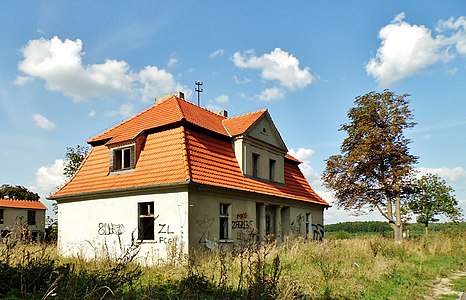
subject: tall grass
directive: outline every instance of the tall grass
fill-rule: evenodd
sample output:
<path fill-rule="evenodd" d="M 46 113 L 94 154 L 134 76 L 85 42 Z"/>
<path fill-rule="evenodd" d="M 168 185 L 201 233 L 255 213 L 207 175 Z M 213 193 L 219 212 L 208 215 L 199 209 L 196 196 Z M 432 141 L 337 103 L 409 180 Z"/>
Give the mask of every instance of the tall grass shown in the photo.
<path fill-rule="evenodd" d="M 286 240 L 280 245 L 273 243 L 262 244 L 251 242 L 238 246 L 231 251 L 221 247 L 216 251 L 198 249 L 191 252 L 188 260 L 173 257 L 168 263 L 150 267 L 135 265 L 130 259 L 117 261 L 108 259 L 85 261 L 78 258 L 62 258 L 57 255 L 55 245 L 40 246 L 25 244 L 3 244 L 0 249 L 0 298 L 65 299 L 257 299 L 419 299 L 428 294 L 435 278 L 449 275 L 453 270 L 466 269 L 466 231 L 453 229 L 446 232 L 432 234 L 428 237 L 407 240 L 400 244 L 395 244 L 391 238 L 371 237 L 350 239 L 326 240 L 320 243 L 303 240 Z"/>

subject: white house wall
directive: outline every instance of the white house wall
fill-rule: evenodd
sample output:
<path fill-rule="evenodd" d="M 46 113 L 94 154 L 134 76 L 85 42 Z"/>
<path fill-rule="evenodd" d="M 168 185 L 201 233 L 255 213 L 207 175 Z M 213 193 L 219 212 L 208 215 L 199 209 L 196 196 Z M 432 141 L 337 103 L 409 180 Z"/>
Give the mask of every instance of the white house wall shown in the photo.
<path fill-rule="evenodd" d="M 80 201 L 58 202 L 58 218 L 59 226 L 58 241 L 59 251 L 66 256 L 79 256 L 89 259 L 108 256 L 112 258 L 118 258 L 123 256 L 125 251 L 138 244 L 136 260 L 143 264 L 155 264 L 160 260 L 164 260 L 175 252 L 182 253 L 188 253 L 188 195 L 186 191 L 165 192 L 156 194 L 127 196 Z M 154 202 L 154 240 L 138 242 L 138 203 L 149 202 Z"/>

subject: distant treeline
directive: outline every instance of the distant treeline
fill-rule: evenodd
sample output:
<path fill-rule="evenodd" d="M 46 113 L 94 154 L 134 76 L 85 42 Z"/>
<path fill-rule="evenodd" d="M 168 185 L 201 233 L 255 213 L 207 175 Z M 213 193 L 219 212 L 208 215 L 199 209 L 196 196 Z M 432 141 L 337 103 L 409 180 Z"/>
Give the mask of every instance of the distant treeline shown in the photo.
<path fill-rule="evenodd" d="M 387 233 L 392 231 L 391 227 L 389 226 L 388 222 L 376 221 L 359 221 L 357 222 L 345 222 L 325 225 L 324 229 L 326 233 L 333 232 L 346 232 L 351 234 L 372 233 L 378 233 L 382 234 Z M 466 231 L 466 222 L 455 223 L 457 224 L 449 223 L 433 223 L 428 226 L 430 232 L 437 231 L 442 231 L 447 230 L 453 227 L 459 227 Z M 408 223 L 404 228 L 404 230 L 409 230 L 413 234 L 420 233 L 424 232 L 424 225 L 419 223 Z"/>

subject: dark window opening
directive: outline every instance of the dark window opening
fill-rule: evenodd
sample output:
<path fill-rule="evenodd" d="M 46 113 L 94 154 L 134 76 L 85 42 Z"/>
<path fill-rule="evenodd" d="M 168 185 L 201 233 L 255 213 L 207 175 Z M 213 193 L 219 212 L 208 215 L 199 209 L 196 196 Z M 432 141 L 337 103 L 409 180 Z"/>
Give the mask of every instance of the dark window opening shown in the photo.
<path fill-rule="evenodd" d="M 220 204 L 220 240 L 225 240 L 230 239 L 229 228 L 229 219 L 230 211 L 229 213 L 230 208 L 230 204 Z"/>
<path fill-rule="evenodd" d="M 138 206 L 139 223 L 138 226 L 138 240 L 154 240 L 154 202 L 145 202 L 143 203 L 139 203 Z"/>
<path fill-rule="evenodd" d="M 275 181 L 275 169 L 276 161 L 271 159 L 269 161 L 269 180 L 271 181 Z"/>
<path fill-rule="evenodd" d="M 252 176 L 254 177 L 258 177 L 259 161 L 260 155 L 258 154 L 253 153 L 252 156 L 252 163 L 253 169 Z"/>
<path fill-rule="evenodd" d="M 33 210 L 29 210 L 28 213 L 28 225 L 36 225 L 36 211 Z"/>
<path fill-rule="evenodd" d="M 4 210 L 2 209 L 0 209 L 0 224 L 3 224 L 4 222 Z"/>

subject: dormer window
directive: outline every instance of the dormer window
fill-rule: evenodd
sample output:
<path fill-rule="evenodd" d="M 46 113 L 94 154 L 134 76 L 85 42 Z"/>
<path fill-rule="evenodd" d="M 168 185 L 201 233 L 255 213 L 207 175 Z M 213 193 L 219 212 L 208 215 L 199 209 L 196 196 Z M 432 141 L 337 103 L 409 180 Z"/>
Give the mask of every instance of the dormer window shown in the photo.
<path fill-rule="evenodd" d="M 112 154 L 111 161 L 112 165 L 111 166 L 111 171 L 114 172 L 129 170 L 134 168 L 135 155 L 134 146 L 132 145 L 130 146 L 121 147 L 113 149 L 112 148 L 111 156 Z"/>

